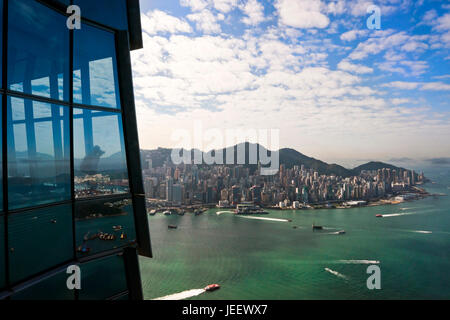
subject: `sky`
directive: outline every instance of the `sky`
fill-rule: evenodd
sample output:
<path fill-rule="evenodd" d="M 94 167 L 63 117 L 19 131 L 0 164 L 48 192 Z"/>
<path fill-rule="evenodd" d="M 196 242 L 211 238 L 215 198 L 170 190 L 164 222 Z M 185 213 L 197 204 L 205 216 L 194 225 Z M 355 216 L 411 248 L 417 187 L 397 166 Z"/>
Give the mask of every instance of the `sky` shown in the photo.
<path fill-rule="evenodd" d="M 450 158 L 450 1 L 377 0 L 372 2 L 363 0 L 272 0 L 140 0 L 144 48 L 132 52 L 134 86 L 141 148 L 152 149 L 159 147 L 191 147 L 195 130 L 201 127 L 204 137 L 203 150 L 227 145 L 226 141 L 212 138 L 210 132 L 224 135 L 226 130 L 253 129 L 279 129 L 279 147 L 293 148 L 305 154 L 325 161 L 341 163 L 349 159 L 372 160 Z M 380 9 L 380 29 L 368 28 L 367 21 L 373 13 L 366 10 L 373 4 Z"/>

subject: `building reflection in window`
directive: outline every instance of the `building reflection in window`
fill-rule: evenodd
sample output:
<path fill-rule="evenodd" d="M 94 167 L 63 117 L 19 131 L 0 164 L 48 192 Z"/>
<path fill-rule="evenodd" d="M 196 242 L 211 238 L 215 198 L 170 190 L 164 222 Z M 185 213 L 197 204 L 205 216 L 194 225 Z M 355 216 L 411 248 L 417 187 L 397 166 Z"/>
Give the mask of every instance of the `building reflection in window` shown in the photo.
<path fill-rule="evenodd" d="M 8 153 L 8 183 L 9 209 L 15 209 L 68 200 L 71 196 L 70 187 L 70 141 L 69 108 L 26 99 L 12 97 L 8 97 L 7 113 Z"/>
<path fill-rule="evenodd" d="M 136 237 L 132 202 L 130 198 L 115 198 L 117 199 L 78 201 L 75 210 L 76 226 L 76 237 L 77 255 L 83 256 L 121 247 L 136 242 Z"/>
<path fill-rule="evenodd" d="M 122 119 L 120 114 L 101 111 L 96 111 L 84 109 L 74 109 L 74 153 L 75 175 L 75 194 L 76 198 L 83 198 L 108 195 L 127 193 L 129 192 L 129 186 L 123 132 Z"/>

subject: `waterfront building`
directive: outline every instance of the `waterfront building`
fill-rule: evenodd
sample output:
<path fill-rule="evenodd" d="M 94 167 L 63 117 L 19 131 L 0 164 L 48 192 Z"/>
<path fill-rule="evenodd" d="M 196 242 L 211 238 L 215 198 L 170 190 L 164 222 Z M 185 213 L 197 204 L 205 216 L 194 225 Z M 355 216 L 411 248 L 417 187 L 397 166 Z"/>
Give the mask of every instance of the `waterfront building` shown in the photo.
<path fill-rule="evenodd" d="M 0 298 L 13 300 L 32 299 L 84 300 L 91 299 L 143 299 L 137 253 L 151 257 L 150 239 L 145 204 L 133 92 L 130 50 L 142 48 L 139 0 L 0 0 L 1 73 L 0 86 L 2 159 L 0 205 Z M 81 8 L 81 29 L 68 29 L 67 22 L 70 15 L 66 13 L 69 2 Z M 74 290 L 67 286 L 67 269 L 73 265 L 81 269 L 81 290 Z M 108 236 L 109 241 L 101 240 L 100 234 Z"/>

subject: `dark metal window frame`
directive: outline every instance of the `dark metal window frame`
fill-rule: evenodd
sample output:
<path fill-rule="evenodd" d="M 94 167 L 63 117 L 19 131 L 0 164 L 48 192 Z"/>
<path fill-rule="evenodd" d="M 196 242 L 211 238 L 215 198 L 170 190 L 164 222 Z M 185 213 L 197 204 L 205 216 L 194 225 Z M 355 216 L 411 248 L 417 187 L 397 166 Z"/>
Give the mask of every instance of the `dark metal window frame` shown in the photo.
<path fill-rule="evenodd" d="M 29 281 L 55 272 L 55 268 L 57 269 L 72 263 L 79 264 L 96 258 L 119 254 L 125 250 L 124 261 L 127 271 L 135 270 L 139 267 L 137 261 L 130 252 L 137 250 L 140 255 L 152 257 L 150 238 L 145 203 L 145 194 L 143 186 L 136 118 L 131 67 L 130 50 L 142 47 L 142 37 L 140 33 L 140 23 L 132 23 L 129 16 L 135 16 L 139 8 L 139 0 L 127 0 L 129 26 L 130 30 L 124 31 L 115 29 L 83 17 L 81 19 L 82 23 L 114 34 L 115 39 L 116 59 L 118 78 L 118 93 L 120 97 L 120 109 L 74 103 L 73 98 L 74 30 L 69 30 L 69 101 L 62 101 L 40 96 L 9 90 L 7 81 L 8 69 L 8 4 L 10 0 L 3 0 L 2 61 L 2 84 L 0 91 L 2 102 L 2 160 L 3 208 L 0 208 L 0 218 L 4 219 L 5 278 L 7 287 L 0 289 L 6 292 L 7 297 L 19 288 L 23 288 L 27 280 L 17 284 L 9 283 L 8 230 L 8 216 L 32 210 L 66 204 L 71 204 L 72 210 L 73 252 L 73 259 L 60 264 L 31 277 Z M 51 203 L 13 210 L 8 209 L 8 169 L 7 140 L 7 107 L 8 97 L 28 99 L 69 108 L 70 144 L 70 160 L 71 196 L 70 200 Z M 122 194 L 76 199 L 74 189 L 74 127 L 74 108 L 102 111 L 121 115 L 130 192 Z M 124 198 L 132 198 L 137 244 L 137 249 L 130 245 L 115 249 L 108 250 L 89 257 L 77 258 L 76 244 L 75 205 L 78 202 Z M 142 299 L 142 290 L 140 286 L 140 275 L 127 273 L 129 287 L 130 298 Z M 56 0 L 34 0 L 67 17 L 66 5 Z M 135 284 L 135 279 L 139 279 L 139 286 Z M 76 290 L 75 298 L 79 297 Z M 69 1 L 73 5 L 73 0 Z M 133 155 L 137 152 L 137 156 Z"/>

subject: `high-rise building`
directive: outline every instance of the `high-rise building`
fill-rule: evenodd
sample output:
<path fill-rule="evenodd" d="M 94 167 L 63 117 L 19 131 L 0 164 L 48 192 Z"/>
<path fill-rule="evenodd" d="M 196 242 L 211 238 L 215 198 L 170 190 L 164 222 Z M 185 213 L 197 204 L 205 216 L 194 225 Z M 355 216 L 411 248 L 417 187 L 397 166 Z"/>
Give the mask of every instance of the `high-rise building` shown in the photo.
<path fill-rule="evenodd" d="M 143 299 L 137 253 L 150 257 L 151 249 L 142 178 L 132 81 L 130 50 L 142 48 L 139 0 L 0 0 L 0 48 L 1 143 L 0 244 L 0 299 L 63 299 L 72 300 L 101 299 Z M 81 11 L 80 30 L 71 20 L 72 13 L 66 14 L 69 3 L 78 6 Z M 67 286 L 68 269 L 75 277 L 80 269 L 81 290 Z"/>

